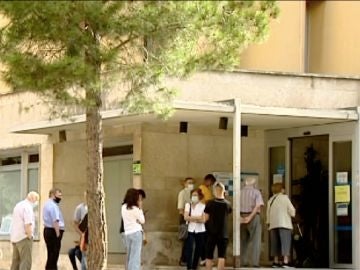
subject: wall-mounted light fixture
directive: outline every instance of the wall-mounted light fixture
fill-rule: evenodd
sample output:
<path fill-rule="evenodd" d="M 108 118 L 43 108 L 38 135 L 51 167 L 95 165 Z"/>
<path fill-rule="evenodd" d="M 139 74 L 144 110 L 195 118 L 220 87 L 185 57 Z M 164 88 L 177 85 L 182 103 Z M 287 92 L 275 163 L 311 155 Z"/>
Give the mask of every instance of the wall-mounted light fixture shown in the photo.
<path fill-rule="evenodd" d="M 180 122 L 179 127 L 179 132 L 182 133 L 187 133 L 188 129 L 188 122 L 182 122 L 184 121 Z"/>
<path fill-rule="evenodd" d="M 241 125 L 241 137 L 247 137 L 248 135 L 248 126 L 246 125 Z"/>
<path fill-rule="evenodd" d="M 226 130 L 227 130 L 228 122 L 228 118 L 226 117 L 220 117 L 219 122 L 219 129 Z"/>
<path fill-rule="evenodd" d="M 59 133 L 59 142 L 66 142 L 67 138 L 66 137 L 66 130 L 60 130 Z"/>

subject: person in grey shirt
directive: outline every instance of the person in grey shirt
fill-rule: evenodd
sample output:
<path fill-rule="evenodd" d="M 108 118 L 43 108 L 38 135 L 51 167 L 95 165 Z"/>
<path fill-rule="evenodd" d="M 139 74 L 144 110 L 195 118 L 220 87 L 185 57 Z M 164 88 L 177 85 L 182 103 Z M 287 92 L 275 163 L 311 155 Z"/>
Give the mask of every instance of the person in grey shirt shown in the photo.
<path fill-rule="evenodd" d="M 45 268 L 47 270 L 57 270 L 57 264 L 60 250 L 61 246 L 61 242 L 65 226 L 64 219 L 59 206 L 62 196 L 61 190 L 57 188 L 52 188 L 49 193 L 49 199 L 45 203 L 43 210 L 44 233 L 43 233 L 47 249 L 47 260 Z"/>
<path fill-rule="evenodd" d="M 82 234 L 85 230 L 80 226 L 83 222 L 83 221 L 88 212 L 87 201 L 87 193 L 85 190 L 84 194 L 84 198 L 82 203 L 81 203 L 75 208 L 73 220 L 73 225 L 75 230 L 79 235 L 79 239 L 80 239 Z M 68 255 L 73 268 L 73 270 L 77 270 L 76 258 L 76 256 L 81 263 L 82 259 L 82 253 L 80 249 L 80 240 L 77 241 L 76 242 L 76 246 L 70 249 L 69 248 Z"/>

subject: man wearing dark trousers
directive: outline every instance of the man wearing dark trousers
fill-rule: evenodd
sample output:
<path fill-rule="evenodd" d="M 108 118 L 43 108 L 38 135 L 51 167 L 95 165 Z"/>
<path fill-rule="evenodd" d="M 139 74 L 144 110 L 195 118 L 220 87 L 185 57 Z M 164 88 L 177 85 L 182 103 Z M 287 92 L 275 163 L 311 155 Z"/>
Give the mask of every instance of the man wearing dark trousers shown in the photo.
<path fill-rule="evenodd" d="M 232 208 L 229 202 L 224 198 L 225 191 L 225 187 L 221 182 L 216 182 L 214 185 L 215 199 L 211 200 L 207 203 L 204 211 L 205 213 L 205 219 L 207 222 L 207 226 L 208 234 L 206 248 L 206 270 L 211 270 L 214 254 L 215 247 L 217 247 L 218 253 L 218 259 L 217 270 L 225 270 L 225 265 L 226 251 L 229 237 L 228 230 L 228 215 L 232 212 Z"/>
<path fill-rule="evenodd" d="M 44 238 L 46 243 L 47 251 L 47 260 L 45 268 L 47 270 L 57 270 L 57 263 L 61 246 L 61 242 L 64 230 L 64 221 L 63 216 L 59 207 L 62 196 L 61 190 L 57 188 L 52 188 L 49 193 L 49 198 L 45 204 L 43 210 L 44 233 Z"/>

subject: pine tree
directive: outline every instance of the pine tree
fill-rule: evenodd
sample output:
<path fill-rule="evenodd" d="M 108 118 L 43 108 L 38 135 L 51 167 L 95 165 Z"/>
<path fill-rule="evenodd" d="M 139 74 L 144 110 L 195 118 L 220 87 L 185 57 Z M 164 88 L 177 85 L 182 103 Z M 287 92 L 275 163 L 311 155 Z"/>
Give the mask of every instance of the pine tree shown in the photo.
<path fill-rule="evenodd" d="M 128 111 L 149 111 L 164 114 L 169 113 L 169 104 L 174 94 L 174 89 L 167 88 L 163 83 L 166 76 L 184 77 L 196 71 L 213 69 L 224 70 L 235 67 L 239 64 L 240 52 L 251 43 L 261 41 L 267 36 L 270 20 L 277 16 L 278 9 L 274 1 L 104 1 L 0 1 L 0 11 L 8 22 L 1 28 L 0 58 L 5 67 L 4 78 L 14 91 L 31 91 L 50 98 L 58 105 L 74 106 L 84 108 L 86 115 L 87 153 L 87 181 L 89 216 L 89 237 L 88 266 L 90 270 L 105 269 L 107 254 L 107 235 L 103 181 L 102 147 L 103 141 L 101 111 L 104 107 L 102 93 L 109 88 L 116 86 L 122 98 L 117 105 Z"/>

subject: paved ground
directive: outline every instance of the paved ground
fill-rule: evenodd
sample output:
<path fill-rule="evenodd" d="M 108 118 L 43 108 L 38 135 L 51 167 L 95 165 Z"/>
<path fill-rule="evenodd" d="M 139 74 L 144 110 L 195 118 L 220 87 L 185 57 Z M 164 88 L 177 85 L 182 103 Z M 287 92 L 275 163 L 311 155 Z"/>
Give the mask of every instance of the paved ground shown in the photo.
<path fill-rule="evenodd" d="M 154 266 L 152 267 L 143 267 L 143 270 L 185 270 L 186 268 L 187 267 L 167 266 Z M 225 269 L 230 270 L 248 270 L 252 269 L 257 270 L 263 270 L 276 269 L 274 268 L 269 267 L 253 268 L 236 268 L 228 267 Z M 116 265 L 108 265 L 110 266 L 106 269 L 109 270 L 122 270 L 126 269 L 122 266 Z M 297 269 L 306 270 L 329 270 L 329 268 L 299 268 Z M 205 268 L 201 267 L 200 266 L 199 270 L 205 270 Z M 9 269 L 4 269 L 0 268 L 0 270 L 7 270 Z M 215 266 L 212 270 L 216 270 Z M 277 268 L 280 269 L 285 269 L 283 268 Z M 294 268 L 289 268 L 292 269 L 296 269 Z M 340 270 L 342 269 L 338 269 L 336 270 Z"/>
<path fill-rule="evenodd" d="M 186 268 L 187 267 L 168 266 L 154 266 L 150 268 L 148 267 L 143 267 L 143 270 L 185 270 Z M 230 270 L 240 269 L 243 270 L 248 270 L 252 269 L 261 270 L 277 269 L 275 268 L 268 267 L 254 268 L 247 267 L 240 268 L 236 268 L 228 267 L 225 269 Z M 111 266 L 109 265 L 108 269 L 106 270 L 124 270 L 124 267 L 115 265 Z M 297 269 L 306 270 L 329 270 L 329 268 L 299 268 Z M 199 270 L 205 270 L 205 268 L 201 267 L 200 266 Z M 216 270 L 215 266 L 212 270 Z M 285 269 L 283 268 L 277 268 L 280 269 Z M 292 269 L 296 269 L 294 268 L 289 268 Z"/>

